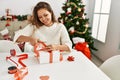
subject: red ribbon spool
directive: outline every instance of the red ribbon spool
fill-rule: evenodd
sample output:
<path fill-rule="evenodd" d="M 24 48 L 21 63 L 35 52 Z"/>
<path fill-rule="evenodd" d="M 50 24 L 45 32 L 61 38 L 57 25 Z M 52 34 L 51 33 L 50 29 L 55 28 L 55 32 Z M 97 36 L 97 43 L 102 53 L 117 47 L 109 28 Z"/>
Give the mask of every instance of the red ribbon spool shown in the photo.
<path fill-rule="evenodd" d="M 8 72 L 9 74 L 13 74 L 17 72 L 17 67 L 16 66 L 12 66 L 8 68 Z"/>

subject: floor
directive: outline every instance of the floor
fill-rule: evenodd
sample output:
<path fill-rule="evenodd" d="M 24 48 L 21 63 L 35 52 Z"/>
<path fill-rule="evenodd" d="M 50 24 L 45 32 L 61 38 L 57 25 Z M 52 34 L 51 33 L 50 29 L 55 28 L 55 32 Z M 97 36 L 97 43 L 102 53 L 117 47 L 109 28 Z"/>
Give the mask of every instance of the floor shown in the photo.
<path fill-rule="evenodd" d="M 102 61 L 97 57 L 94 55 L 92 55 L 92 59 L 91 60 L 95 65 L 99 67 L 103 62 L 104 61 Z"/>

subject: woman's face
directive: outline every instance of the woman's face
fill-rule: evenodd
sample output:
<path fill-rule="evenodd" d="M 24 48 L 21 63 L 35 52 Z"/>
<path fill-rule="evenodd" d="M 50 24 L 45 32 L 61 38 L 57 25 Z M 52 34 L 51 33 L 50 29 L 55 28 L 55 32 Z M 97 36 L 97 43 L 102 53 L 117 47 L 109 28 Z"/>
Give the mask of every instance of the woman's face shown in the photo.
<path fill-rule="evenodd" d="M 52 19 L 51 13 L 47 10 L 45 9 L 41 9 L 37 11 L 37 14 L 39 19 L 43 24 L 47 26 L 51 26 L 53 24 Z"/>

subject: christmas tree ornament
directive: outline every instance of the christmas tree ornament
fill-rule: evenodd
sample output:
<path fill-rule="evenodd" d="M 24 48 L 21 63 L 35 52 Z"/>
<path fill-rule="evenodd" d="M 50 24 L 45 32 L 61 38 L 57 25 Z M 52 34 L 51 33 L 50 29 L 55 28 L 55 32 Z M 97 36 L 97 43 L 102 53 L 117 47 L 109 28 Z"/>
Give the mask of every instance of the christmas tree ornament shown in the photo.
<path fill-rule="evenodd" d="M 68 7 L 67 12 L 71 12 L 71 8 L 69 8 Z"/>
<path fill-rule="evenodd" d="M 78 8 L 79 13 L 81 10 L 81 8 Z"/>
<path fill-rule="evenodd" d="M 74 27 L 70 27 L 70 29 L 68 31 L 71 33 L 69 34 L 73 34 L 75 31 Z"/>
<path fill-rule="evenodd" d="M 79 25 L 79 21 L 77 21 L 76 24 Z"/>
<path fill-rule="evenodd" d="M 68 56 L 67 60 L 70 61 L 74 61 L 75 58 L 72 56 Z"/>
<path fill-rule="evenodd" d="M 82 18 L 85 19 L 85 15 L 83 13 Z"/>

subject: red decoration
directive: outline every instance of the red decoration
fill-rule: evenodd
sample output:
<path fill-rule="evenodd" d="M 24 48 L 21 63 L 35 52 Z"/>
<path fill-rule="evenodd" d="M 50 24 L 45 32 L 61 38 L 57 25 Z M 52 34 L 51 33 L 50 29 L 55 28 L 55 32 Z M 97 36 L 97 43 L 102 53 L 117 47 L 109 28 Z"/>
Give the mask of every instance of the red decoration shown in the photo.
<path fill-rule="evenodd" d="M 49 80 L 49 76 L 40 76 L 40 80 Z"/>
<path fill-rule="evenodd" d="M 16 54 L 16 53 L 15 49 L 11 49 L 10 52 L 11 56 L 15 56 Z"/>
<path fill-rule="evenodd" d="M 23 80 L 24 77 L 28 74 L 28 70 L 27 67 L 23 67 L 19 69 L 17 69 L 17 71 L 14 75 L 14 80 Z"/>
<path fill-rule="evenodd" d="M 70 61 L 74 61 L 74 57 L 72 56 L 68 56 L 67 60 Z"/>
<path fill-rule="evenodd" d="M 71 12 L 67 12 L 66 15 L 72 14 L 71 13 Z"/>
<path fill-rule="evenodd" d="M 20 65 L 18 65 L 19 63 L 22 67 L 26 67 L 26 65 L 21 61 L 28 58 L 28 54 L 24 54 L 16 55 L 16 51 L 13 49 L 11 50 L 10 51 L 10 56 L 8 56 L 7 55 L 6 60 L 8 60 L 12 62 L 18 67 Z M 18 63 L 13 60 L 12 57 L 18 57 Z"/>
<path fill-rule="evenodd" d="M 75 49 L 84 53 L 84 55 L 90 59 L 91 59 L 91 55 L 89 47 L 86 46 L 89 45 L 85 42 L 81 43 L 79 42 L 75 44 Z"/>
<path fill-rule="evenodd" d="M 5 34 L 4 36 L 3 34 L 3 39 L 6 40 L 10 40 L 11 41 L 12 40 L 10 35 L 9 37 L 9 34 Z"/>
<path fill-rule="evenodd" d="M 11 25 L 7 22 L 5 26 L 7 27 Z"/>

